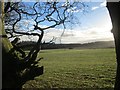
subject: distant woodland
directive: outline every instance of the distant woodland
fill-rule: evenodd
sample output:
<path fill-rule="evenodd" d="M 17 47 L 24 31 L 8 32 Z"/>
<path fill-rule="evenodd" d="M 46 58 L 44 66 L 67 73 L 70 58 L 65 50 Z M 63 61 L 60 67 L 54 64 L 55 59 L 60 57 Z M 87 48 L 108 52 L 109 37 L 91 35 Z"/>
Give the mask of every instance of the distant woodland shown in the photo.
<path fill-rule="evenodd" d="M 114 41 L 100 41 L 98 42 L 94 42 L 81 44 L 77 43 L 73 44 L 62 44 L 48 43 L 43 43 L 41 46 L 42 51 L 44 49 L 85 49 L 86 47 L 86 49 L 101 48 L 114 48 L 115 46 Z M 32 47 L 36 42 L 30 41 L 23 41 L 19 43 L 18 42 L 18 46 L 22 48 L 27 50 L 28 49 Z"/>

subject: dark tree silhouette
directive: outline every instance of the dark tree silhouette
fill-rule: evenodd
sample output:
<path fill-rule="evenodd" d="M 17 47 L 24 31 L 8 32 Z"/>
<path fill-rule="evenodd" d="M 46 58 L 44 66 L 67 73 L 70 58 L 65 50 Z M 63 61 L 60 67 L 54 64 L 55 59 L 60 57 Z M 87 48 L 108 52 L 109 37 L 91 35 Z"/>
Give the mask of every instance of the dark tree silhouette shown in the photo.
<path fill-rule="evenodd" d="M 111 18 L 113 26 L 112 32 L 113 32 L 115 43 L 116 53 L 117 67 L 116 77 L 115 86 L 115 90 L 120 90 L 120 12 L 119 14 L 120 10 L 120 1 L 118 2 L 107 2 L 107 7 L 110 13 Z"/>

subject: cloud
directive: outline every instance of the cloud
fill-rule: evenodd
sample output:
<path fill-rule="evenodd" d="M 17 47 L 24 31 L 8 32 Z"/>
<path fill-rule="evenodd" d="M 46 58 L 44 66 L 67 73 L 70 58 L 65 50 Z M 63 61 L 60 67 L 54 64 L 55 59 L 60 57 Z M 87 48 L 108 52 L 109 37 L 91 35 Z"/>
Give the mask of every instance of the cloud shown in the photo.
<path fill-rule="evenodd" d="M 105 7 L 106 5 L 106 0 L 100 4 L 100 7 Z"/>
<path fill-rule="evenodd" d="M 56 28 L 50 29 L 51 30 L 45 32 L 45 34 L 43 38 L 43 41 L 47 41 L 45 42 L 50 41 L 54 36 L 56 39 L 56 43 L 60 43 L 60 39 L 61 39 L 61 43 L 85 43 L 99 41 L 106 41 L 113 40 L 113 36 L 111 32 L 107 28 L 103 29 L 104 28 L 99 28 L 95 27 L 97 28 L 92 28 L 80 30 L 80 28 L 76 28 L 73 30 L 69 30 L 69 29 L 65 31 L 62 37 L 61 36 L 61 35 L 63 31 L 62 29 L 54 29 Z M 31 40 L 33 41 L 37 41 L 38 39 L 38 37 L 32 36 L 22 36 L 21 39 L 23 41 L 27 41 L 25 40 L 29 41 Z"/>
<path fill-rule="evenodd" d="M 22 35 L 24 36 L 20 36 L 20 41 L 37 41 L 38 39 L 38 37 L 36 36 L 32 36 Z"/>
<path fill-rule="evenodd" d="M 92 10 L 95 10 L 99 8 L 107 6 L 106 5 L 106 0 L 105 0 L 101 2 L 100 3 L 98 6 L 94 6 L 90 9 Z"/>
<path fill-rule="evenodd" d="M 83 29 L 80 30 L 80 28 L 74 28 L 74 30 L 69 30 L 69 29 L 65 31 L 63 36 L 61 38 L 61 42 L 64 43 L 85 43 L 99 41 L 106 41 L 113 40 L 113 36 L 111 32 L 110 33 L 110 29 L 106 27 L 107 28 L 103 27 L 105 28 L 99 28 L 95 27 L 93 28 L 85 29 L 81 30 Z M 46 41 L 52 39 L 53 36 L 57 38 L 56 43 L 60 43 L 59 41 L 61 33 L 64 31 L 61 29 L 55 30 L 57 29 L 54 29 L 52 30 L 46 34 L 45 33 L 44 40 Z"/>
<path fill-rule="evenodd" d="M 52 28 L 48 30 L 46 30 L 44 36 L 42 40 L 48 42 L 54 37 L 56 38 L 56 43 L 60 43 L 61 40 L 61 43 L 85 43 L 99 41 L 105 41 L 114 40 L 113 37 L 112 33 L 110 31 L 112 27 L 108 26 L 104 27 L 90 27 L 92 28 L 88 27 L 85 28 L 77 27 L 72 30 L 68 29 L 66 29 L 63 35 L 62 36 L 61 38 L 61 34 L 63 33 L 63 29 Z M 22 36 L 21 39 L 21 41 L 32 41 L 30 40 L 34 41 L 37 41 L 38 39 L 38 37 L 36 36 Z"/>
<path fill-rule="evenodd" d="M 73 8 L 67 9 L 67 12 L 74 12 L 75 13 L 84 11 L 83 10 L 83 8 L 71 7 Z"/>
<path fill-rule="evenodd" d="M 75 41 L 75 40 L 79 43 L 85 43 L 89 42 L 100 41 L 113 40 L 113 36 L 111 32 L 109 31 L 111 30 L 101 30 L 102 28 L 101 29 L 97 28 L 91 28 L 87 30 L 78 30 L 80 31 L 76 30 L 74 32 L 74 37 L 73 37 L 69 40 L 73 41 L 71 40 Z"/>
<path fill-rule="evenodd" d="M 91 10 L 95 10 L 99 8 L 98 6 L 94 6 L 96 7 L 92 7 Z"/>

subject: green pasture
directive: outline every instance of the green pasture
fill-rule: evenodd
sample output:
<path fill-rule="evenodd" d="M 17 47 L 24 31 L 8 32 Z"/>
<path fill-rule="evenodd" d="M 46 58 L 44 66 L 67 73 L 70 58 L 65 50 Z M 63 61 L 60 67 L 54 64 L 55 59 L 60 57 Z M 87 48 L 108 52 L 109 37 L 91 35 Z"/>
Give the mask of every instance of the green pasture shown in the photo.
<path fill-rule="evenodd" d="M 44 67 L 44 74 L 38 77 L 37 77 L 33 80 L 29 81 L 24 84 L 23 88 L 112 88 L 114 87 L 116 70 L 116 63 L 115 54 L 115 50 L 114 48 L 110 48 L 108 49 L 78 49 L 80 50 L 74 49 L 66 49 L 48 50 L 43 50 L 39 53 L 39 57 L 43 57 L 45 58 L 40 61 L 39 65 L 43 65 Z"/>

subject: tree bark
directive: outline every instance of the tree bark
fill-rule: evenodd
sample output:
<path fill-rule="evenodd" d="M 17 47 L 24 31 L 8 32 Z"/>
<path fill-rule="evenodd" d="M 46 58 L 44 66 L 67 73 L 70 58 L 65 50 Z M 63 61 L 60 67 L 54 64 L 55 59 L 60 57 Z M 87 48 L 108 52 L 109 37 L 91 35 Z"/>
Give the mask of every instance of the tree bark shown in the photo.
<path fill-rule="evenodd" d="M 116 53 L 117 65 L 116 79 L 115 84 L 115 90 L 120 90 L 120 2 L 107 2 L 107 7 L 109 11 L 111 18 L 111 19 L 113 26 L 112 32 L 113 32 L 115 44 Z"/>
<path fill-rule="evenodd" d="M 0 30 L 1 28 L 0 32 L 0 36 L 1 40 L 0 38 L 0 43 L 2 43 L 2 88 L 13 88 L 17 86 L 17 82 L 19 81 L 16 81 L 17 79 L 16 75 L 17 77 L 16 69 L 17 69 L 16 67 L 18 66 L 16 66 L 18 62 L 19 58 L 13 49 L 13 47 L 11 43 L 8 39 L 6 33 L 4 29 L 4 2 L 0 2 L 1 6 L 0 8 L 2 12 L 0 20 Z"/>
<path fill-rule="evenodd" d="M 22 85 L 27 81 L 34 79 L 34 77 L 38 76 L 43 74 L 43 66 L 40 67 L 35 65 L 39 62 L 40 58 L 39 60 L 35 60 L 37 59 L 37 54 L 38 52 L 33 53 L 31 58 L 29 59 L 32 60 L 27 62 L 23 59 L 25 58 L 20 57 L 17 51 L 18 49 L 17 50 L 13 44 L 12 46 L 12 44 L 9 40 L 6 34 L 4 27 L 4 2 L 0 2 L 0 11 L 2 11 L 1 17 L 0 20 L 0 43 L 2 43 L 2 87 L 3 89 L 8 88 L 13 88 L 22 89 Z M 40 49 L 36 50 L 37 51 Z"/>

